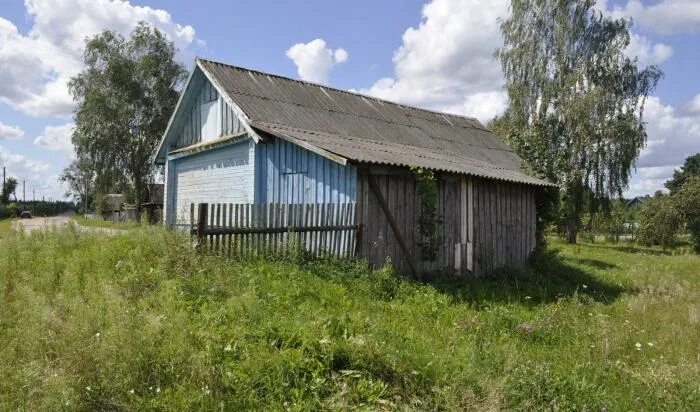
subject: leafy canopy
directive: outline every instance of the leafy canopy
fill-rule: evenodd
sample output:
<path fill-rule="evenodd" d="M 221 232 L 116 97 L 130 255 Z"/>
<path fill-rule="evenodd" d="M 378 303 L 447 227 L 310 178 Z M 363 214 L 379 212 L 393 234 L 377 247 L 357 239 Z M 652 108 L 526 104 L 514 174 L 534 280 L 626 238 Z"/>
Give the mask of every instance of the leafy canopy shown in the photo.
<path fill-rule="evenodd" d="M 5 181 L 2 189 L 1 198 L 3 204 L 8 204 L 10 200 L 10 195 L 14 196 L 14 201 L 17 202 L 16 193 L 16 188 L 19 182 L 13 177 L 8 177 Z"/>
<path fill-rule="evenodd" d="M 700 176 L 700 153 L 690 156 L 685 159 L 684 164 L 679 170 L 675 170 L 672 178 L 665 183 L 665 187 L 673 193 L 681 189 L 685 182 L 695 176 Z"/>
<path fill-rule="evenodd" d="M 622 192 L 627 187 L 632 167 L 646 141 L 646 134 L 642 116 L 646 97 L 652 92 L 662 74 L 655 65 L 639 70 L 636 62 L 625 55 L 624 51 L 630 41 L 629 32 L 630 22 L 624 19 L 612 20 L 593 10 L 594 0 L 512 0 L 512 15 L 500 24 L 505 46 L 498 51 L 506 81 L 510 105 L 499 127 L 506 123 L 505 139 L 526 161 L 532 171 L 558 184 L 562 190 L 564 210 L 575 240 L 576 225 L 583 211 L 584 195 L 590 196 L 592 201 L 585 203 L 592 207 Z"/>
<path fill-rule="evenodd" d="M 140 203 L 147 195 L 147 182 L 155 172 L 150 158 L 166 126 L 179 95 L 178 88 L 184 79 L 185 71 L 183 66 L 175 61 L 175 49 L 173 44 L 158 30 L 142 22 L 135 27 L 128 40 L 115 32 L 107 30 L 87 40 L 84 55 L 85 70 L 70 80 L 69 87 L 77 106 L 75 113 L 76 126 L 72 139 L 79 159 L 90 167 L 95 174 L 95 189 L 103 194 L 112 191 L 133 191 L 136 203 Z"/>

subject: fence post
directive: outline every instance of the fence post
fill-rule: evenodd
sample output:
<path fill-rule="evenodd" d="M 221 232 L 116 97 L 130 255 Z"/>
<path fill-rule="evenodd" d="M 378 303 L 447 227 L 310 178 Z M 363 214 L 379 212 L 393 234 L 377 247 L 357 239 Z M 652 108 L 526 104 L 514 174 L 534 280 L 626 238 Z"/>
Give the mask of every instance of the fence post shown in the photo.
<path fill-rule="evenodd" d="M 208 203 L 199 203 L 198 207 L 198 211 L 197 232 L 196 230 L 197 240 L 195 246 L 196 249 L 201 249 L 205 242 L 205 231 L 208 214 Z"/>

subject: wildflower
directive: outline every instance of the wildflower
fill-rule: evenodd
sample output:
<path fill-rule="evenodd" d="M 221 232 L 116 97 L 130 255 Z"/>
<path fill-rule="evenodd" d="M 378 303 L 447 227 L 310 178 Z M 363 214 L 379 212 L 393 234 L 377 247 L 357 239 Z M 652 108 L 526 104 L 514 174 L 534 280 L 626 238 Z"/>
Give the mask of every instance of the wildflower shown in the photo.
<path fill-rule="evenodd" d="M 98 331 L 95 335 L 96 338 L 99 338 L 100 337 L 100 333 Z"/>
<path fill-rule="evenodd" d="M 232 348 L 230 344 L 228 344 L 224 349 L 225 352 L 228 352 L 232 351 Z"/>
<path fill-rule="evenodd" d="M 87 391 L 91 391 L 91 387 L 89 386 L 87 386 L 86 389 Z"/>
<path fill-rule="evenodd" d="M 156 389 L 156 393 L 160 393 L 161 390 L 160 387 L 157 387 Z"/>
<path fill-rule="evenodd" d="M 129 392 L 130 394 L 134 394 L 135 392 L 134 388 L 133 390 L 132 388 Z"/>
<path fill-rule="evenodd" d="M 532 298 L 529 296 L 525 296 L 526 301 L 527 300 L 530 300 Z"/>
<path fill-rule="evenodd" d="M 642 346 L 641 343 L 638 342 L 635 344 L 636 350 L 641 351 Z"/>
<path fill-rule="evenodd" d="M 651 342 L 649 342 L 646 344 L 650 347 L 652 347 L 655 345 Z"/>
<path fill-rule="evenodd" d="M 582 285 L 583 289 L 587 289 L 589 287 L 585 284 Z"/>

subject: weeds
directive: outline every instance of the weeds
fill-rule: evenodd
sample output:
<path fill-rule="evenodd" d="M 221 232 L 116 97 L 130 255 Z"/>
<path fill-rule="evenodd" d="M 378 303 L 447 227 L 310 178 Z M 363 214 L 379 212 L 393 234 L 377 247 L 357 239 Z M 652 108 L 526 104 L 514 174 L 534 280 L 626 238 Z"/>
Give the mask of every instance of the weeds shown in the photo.
<path fill-rule="evenodd" d="M 700 303 L 700 257 L 647 254 L 646 249 L 625 250 L 603 244 L 571 246 L 554 242 L 559 251 L 540 258 L 536 270 L 508 271 L 496 278 L 468 281 L 447 277 L 421 283 L 397 277 L 389 266 L 373 271 L 360 261 L 309 260 L 300 255 L 232 261 L 194 252 L 188 238 L 156 228 L 140 228 L 118 236 L 83 233 L 70 229 L 25 235 L 13 232 L 0 240 L 0 377 L 0 409 L 78 410 L 289 409 L 518 409 L 697 410 L 700 406 L 699 388 Z"/>

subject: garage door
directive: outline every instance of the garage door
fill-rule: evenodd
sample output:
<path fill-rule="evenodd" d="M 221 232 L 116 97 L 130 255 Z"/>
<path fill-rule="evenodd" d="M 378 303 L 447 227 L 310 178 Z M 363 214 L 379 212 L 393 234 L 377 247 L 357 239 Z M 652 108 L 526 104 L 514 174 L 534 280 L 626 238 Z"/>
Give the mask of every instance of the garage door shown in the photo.
<path fill-rule="evenodd" d="M 252 203 L 253 183 L 252 151 L 250 141 L 210 150 L 177 159 L 172 161 L 174 185 L 172 204 L 176 225 L 189 225 L 190 217 L 190 204 L 195 203 Z"/>

